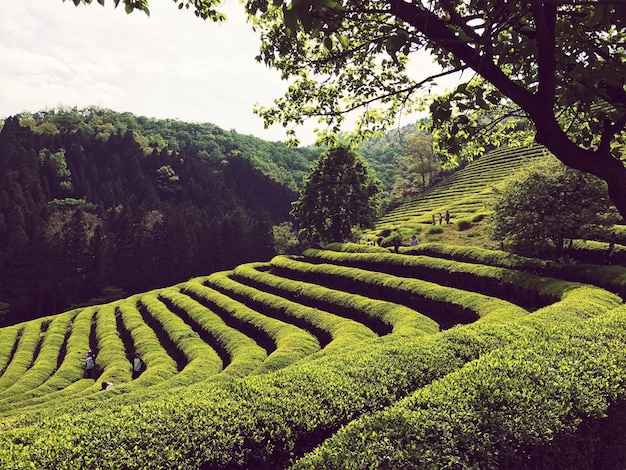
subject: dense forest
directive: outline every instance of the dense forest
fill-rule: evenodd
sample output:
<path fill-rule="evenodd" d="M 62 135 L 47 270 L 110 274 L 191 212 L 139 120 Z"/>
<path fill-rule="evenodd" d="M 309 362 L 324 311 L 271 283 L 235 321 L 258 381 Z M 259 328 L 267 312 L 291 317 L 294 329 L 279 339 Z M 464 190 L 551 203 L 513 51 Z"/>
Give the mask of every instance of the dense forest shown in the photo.
<path fill-rule="evenodd" d="M 274 254 L 272 227 L 287 221 L 293 222 L 290 212 L 304 177 L 324 149 L 317 147 L 296 148 L 224 130 L 213 124 L 147 118 L 95 107 L 85 108 L 60 108 L 8 117 L 0 126 L 0 326 L 66 310 L 74 306 L 109 301 L 130 294 L 184 281 L 191 277 L 233 267 L 246 261 L 270 259 Z M 382 182 L 385 205 L 398 203 L 415 183 L 404 160 L 412 158 L 409 141 L 421 134 L 414 123 L 361 143 L 358 150 Z M 431 173 L 429 183 L 437 182 Z"/>
<path fill-rule="evenodd" d="M 191 124 L 173 120 L 157 120 L 95 108 L 83 109 L 58 109 L 7 118 L 0 132 L 0 324 L 4 325 L 65 310 L 75 305 L 108 301 L 117 297 L 179 282 L 254 259 L 267 260 L 274 254 L 270 227 L 291 219 L 289 214 L 297 186 L 320 151 L 313 149 L 294 149 L 222 129 L 209 124 Z"/>

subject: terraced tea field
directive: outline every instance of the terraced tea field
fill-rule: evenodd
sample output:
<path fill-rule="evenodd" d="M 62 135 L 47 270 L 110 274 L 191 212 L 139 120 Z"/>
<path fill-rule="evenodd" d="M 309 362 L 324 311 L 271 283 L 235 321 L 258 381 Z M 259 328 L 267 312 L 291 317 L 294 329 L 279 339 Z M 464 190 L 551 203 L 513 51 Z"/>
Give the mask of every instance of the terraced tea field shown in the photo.
<path fill-rule="evenodd" d="M 431 224 L 433 214 L 438 221 L 439 213 L 444 214 L 448 209 L 454 218 L 472 218 L 483 212 L 485 202 L 491 195 L 494 187 L 501 183 L 509 176 L 525 165 L 534 158 L 544 156 L 548 154 L 544 147 L 536 144 L 528 147 L 502 148 L 490 152 L 455 173 L 447 179 L 394 209 L 380 218 L 376 225 L 377 229 L 388 227 L 409 227 L 419 224 Z"/>
<path fill-rule="evenodd" d="M 104 305 L 93 306 L 0 329 L 0 469 L 129 469 L 434 468 L 583 468 L 626 469 L 626 308 L 623 304 L 626 270 L 623 266 L 566 265 L 479 248 L 425 243 L 393 253 L 383 247 L 337 243 L 292 257 L 278 256 L 266 262 L 252 263 Z M 90 349 L 96 354 L 96 377 L 84 378 L 84 355 Z M 137 352 L 147 365 L 137 378 L 132 379 L 131 360 Z"/>

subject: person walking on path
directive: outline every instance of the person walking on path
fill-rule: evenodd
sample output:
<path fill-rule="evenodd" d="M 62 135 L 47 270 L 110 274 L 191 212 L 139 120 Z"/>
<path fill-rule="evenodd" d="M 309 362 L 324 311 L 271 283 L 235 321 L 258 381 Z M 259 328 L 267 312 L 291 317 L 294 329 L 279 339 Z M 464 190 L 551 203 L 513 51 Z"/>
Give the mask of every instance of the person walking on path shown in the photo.
<path fill-rule="evenodd" d="M 92 351 L 91 350 L 87 352 L 87 353 L 85 361 L 85 377 L 88 378 L 93 378 L 93 376 L 95 365 L 95 357 Z"/>
<path fill-rule="evenodd" d="M 143 367 L 143 362 L 139 354 L 140 353 L 135 353 L 133 360 L 132 367 L 132 378 L 133 380 L 137 378 L 138 378 L 142 371 Z"/>
<path fill-rule="evenodd" d="M 449 210 L 446 210 L 445 214 L 445 218 L 446 224 L 449 224 L 450 219 L 450 215 Z"/>
<path fill-rule="evenodd" d="M 443 220 L 443 217 L 441 213 L 439 213 L 439 225 L 441 225 Z"/>

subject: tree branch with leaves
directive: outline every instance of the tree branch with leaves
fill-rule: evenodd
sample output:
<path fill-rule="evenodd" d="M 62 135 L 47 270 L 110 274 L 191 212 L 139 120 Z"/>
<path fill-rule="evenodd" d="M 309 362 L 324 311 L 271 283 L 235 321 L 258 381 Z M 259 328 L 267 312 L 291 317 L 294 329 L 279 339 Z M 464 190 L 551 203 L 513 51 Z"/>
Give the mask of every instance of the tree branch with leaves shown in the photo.
<path fill-rule="evenodd" d="M 427 51 L 445 72 L 470 68 L 476 73 L 448 94 L 432 101 L 430 108 L 438 149 L 457 158 L 471 158 L 487 144 L 504 141 L 515 126 L 544 146 L 567 166 L 598 176 L 608 183 L 609 194 L 622 215 L 626 218 L 626 168 L 620 154 L 625 138 L 626 112 L 626 6 L 622 0 L 524 0 L 518 1 L 490 0 L 246 0 L 245 8 L 252 25 L 262 38 L 258 60 L 280 71 L 283 79 L 291 83 L 284 97 L 277 99 L 272 106 L 255 109 L 267 125 L 282 124 L 290 137 L 296 137 L 293 127 L 314 116 L 320 120 L 322 135 L 336 133 L 348 114 L 360 110 L 355 132 L 363 137 L 387 129 L 401 112 L 423 109 L 425 102 L 418 92 L 436 78 L 413 76 L 408 71 L 409 58 Z M 528 124 L 520 127 L 505 119 L 506 125 L 491 133 L 476 134 L 486 117 L 498 117 L 503 107 L 508 114 L 513 107 Z M 220 21 L 219 0 L 173 0 L 181 8 L 191 8 L 202 18 Z M 143 6 L 147 0 L 123 0 L 128 12 L 136 2 Z"/>

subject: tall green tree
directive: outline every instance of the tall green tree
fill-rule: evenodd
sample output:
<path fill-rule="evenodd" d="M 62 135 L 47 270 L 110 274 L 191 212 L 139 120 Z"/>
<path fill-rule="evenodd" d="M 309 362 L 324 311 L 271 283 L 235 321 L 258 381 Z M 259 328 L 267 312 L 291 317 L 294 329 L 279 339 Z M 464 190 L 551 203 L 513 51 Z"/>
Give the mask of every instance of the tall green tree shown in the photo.
<path fill-rule="evenodd" d="M 561 255 L 573 239 L 590 239 L 608 231 L 615 221 L 615 212 L 611 210 L 605 183 L 597 177 L 568 168 L 552 157 L 548 157 L 533 164 L 507 181 L 502 189 L 497 191 L 493 203 L 493 215 L 487 220 L 493 239 L 500 241 L 507 247 L 520 254 L 531 256 L 540 256 L 552 253 Z"/>
<path fill-rule="evenodd" d="M 392 197 L 400 197 L 409 192 L 416 192 L 423 191 L 435 181 L 437 175 L 442 171 L 442 165 L 434 154 L 432 138 L 429 134 L 411 135 L 405 143 L 402 154 L 396 158 L 396 180 L 392 189 Z"/>
<path fill-rule="evenodd" d="M 267 123 L 298 124 L 313 115 L 335 132 L 347 113 L 359 108 L 363 110 L 358 126 L 360 130 L 377 130 L 389 125 L 400 111 L 420 106 L 419 92 L 436 80 L 437 76 L 415 76 L 408 70 L 409 57 L 421 52 L 430 53 L 442 68 L 440 75 L 462 72 L 464 81 L 451 93 L 432 102 L 431 109 L 434 126 L 444 131 L 442 136 L 451 146 L 453 152 L 461 153 L 467 140 L 477 141 L 484 127 L 487 131 L 481 135 L 497 142 L 504 135 L 471 114 L 471 109 L 494 113 L 508 126 L 512 121 L 506 117 L 516 116 L 529 122 L 536 142 L 544 145 L 567 166 L 596 175 L 607 182 L 610 196 L 622 215 L 626 217 L 626 167 L 614 148 L 623 140 L 626 123 L 625 55 L 626 33 L 626 6 L 622 0 L 430 0 L 246 0 L 245 7 L 262 40 L 258 59 L 281 72 L 283 78 L 291 82 L 286 94 L 271 107 L 257 110 Z M 219 0 L 173 0 L 181 7 L 192 7 L 198 16 L 220 21 Z M 146 7 L 147 0 L 123 0 L 127 10 Z"/>
<path fill-rule="evenodd" d="M 351 238 L 352 228 L 369 228 L 376 218 L 380 202 L 381 183 L 369 169 L 364 159 L 352 149 L 344 145 L 339 145 L 328 150 L 315 162 L 310 174 L 306 177 L 298 199 L 293 205 L 292 215 L 299 221 L 301 229 L 308 238 L 322 242 L 341 241 Z"/>

